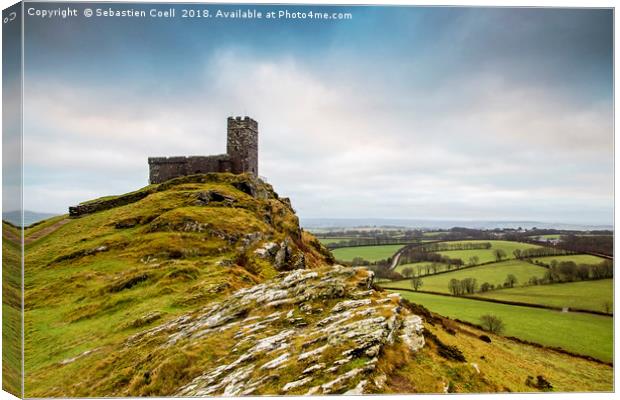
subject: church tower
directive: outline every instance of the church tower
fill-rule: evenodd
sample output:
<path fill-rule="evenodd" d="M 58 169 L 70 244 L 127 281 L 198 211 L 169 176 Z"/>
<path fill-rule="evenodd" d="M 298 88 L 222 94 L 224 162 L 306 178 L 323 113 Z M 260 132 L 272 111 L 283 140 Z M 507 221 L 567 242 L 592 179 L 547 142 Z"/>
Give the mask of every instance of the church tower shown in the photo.
<path fill-rule="evenodd" d="M 242 119 L 241 117 L 229 117 L 227 121 L 227 153 L 231 160 L 232 172 L 237 174 L 247 172 L 252 174 L 258 177 L 258 125 L 256 121 L 246 116 Z"/>

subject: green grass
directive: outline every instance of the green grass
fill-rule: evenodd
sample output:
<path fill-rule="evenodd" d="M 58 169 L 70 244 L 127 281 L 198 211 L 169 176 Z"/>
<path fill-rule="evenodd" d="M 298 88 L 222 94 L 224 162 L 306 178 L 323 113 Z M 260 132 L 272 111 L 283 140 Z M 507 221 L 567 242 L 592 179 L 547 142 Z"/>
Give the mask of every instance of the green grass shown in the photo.
<path fill-rule="evenodd" d="M 548 234 L 544 235 L 539 235 L 531 236 L 532 238 L 551 239 L 560 239 L 562 235 L 560 234 Z"/>
<path fill-rule="evenodd" d="M 2 243 L 2 315 L 2 388 L 18 397 L 21 397 L 21 339 L 22 335 L 21 322 L 21 264 L 20 245 L 8 239 L 3 236 Z M 10 237 L 19 237 L 19 230 L 3 223 L 2 228 L 5 234 L 11 233 Z"/>
<path fill-rule="evenodd" d="M 518 280 L 518 285 L 528 281 L 531 276 L 543 277 L 546 271 L 544 267 L 533 265 L 524 261 L 514 260 L 507 260 L 507 261 L 458 270 L 447 273 L 430 276 L 422 278 L 423 283 L 421 290 L 438 292 L 443 293 L 449 293 L 448 284 L 451 279 L 461 280 L 467 278 L 476 278 L 479 288 L 482 283 L 487 282 L 496 286 L 503 284 L 508 274 L 512 274 L 516 276 Z M 399 281 L 387 284 L 382 285 L 388 287 L 412 288 L 410 281 Z"/>
<path fill-rule="evenodd" d="M 517 337 L 521 339 L 542 344 L 548 346 L 559 347 L 575 353 L 591 356 L 606 361 L 613 361 L 613 318 L 583 313 L 564 313 L 557 311 L 492 303 L 457 297 L 452 297 L 401 291 L 401 295 L 412 302 L 420 304 L 437 313 L 452 318 L 459 319 L 478 324 L 480 316 L 487 314 L 492 314 L 501 318 L 506 326 L 505 335 Z"/>
<path fill-rule="evenodd" d="M 424 232 L 423 235 L 425 237 L 436 237 L 445 234 L 450 233 L 446 231 L 434 231 L 432 232 Z"/>
<path fill-rule="evenodd" d="M 557 284 L 520 287 L 509 289 L 496 290 L 485 293 L 479 293 L 477 296 L 493 299 L 538 304 L 556 307 L 564 307 L 605 312 L 605 303 L 613 304 L 613 279 L 603 279 L 605 280 L 587 281 Z"/>
<path fill-rule="evenodd" d="M 599 264 L 605 260 L 600 257 L 590 255 L 582 254 L 577 255 L 553 256 L 537 258 L 533 259 L 539 261 L 549 264 L 554 260 L 557 260 L 558 262 L 569 261 L 574 261 L 577 265 L 582 264 L 594 265 Z"/>
<path fill-rule="evenodd" d="M 43 221 L 38 222 L 37 224 L 31 227 L 25 229 L 24 234 L 26 238 L 31 235 L 48 227 L 53 225 L 58 222 L 66 218 L 69 215 L 65 214 L 49 218 Z"/>
<path fill-rule="evenodd" d="M 328 244 L 339 243 L 345 241 L 352 240 L 350 239 L 355 239 L 357 238 L 349 237 L 331 237 L 329 238 L 319 238 L 319 240 L 322 244 L 326 245 Z"/>
<path fill-rule="evenodd" d="M 248 179 L 241 175 L 215 174 L 204 176 L 204 181 L 195 182 L 190 179 L 159 185 L 163 188 L 136 202 L 70 220 L 60 228 L 27 245 L 25 251 L 25 341 L 26 397 L 63 397 L 74 386 L 94 378 L 82 375 L 85 368 L 95 368 L 93 361 L 122 350 L 124 341 L 138 330 L 130 324 L 152 311 L 162 314 L 160 323 L 223 298 L 236 290 L 275 276 L 277 272 L 270 262 L 255 256 L 254 249 L 267 240 L 279 243 L 288 238 L 294 256 L 302 246 L 308 268 L 325 263 L 318 242 L 310 242 L 307 232 L 299 237 L 298 220 L 287 204 L 277 200 L 268 187 L 256 182 L 257 190 L 264 191 L 265 197 L 253 197 L 235 188 L 232 183 Z M 205 191 L 216 191 L 236 199 L 233 207 L 196 202 Z M 60 361 L 99 348 L 95 355 L 76 360 L 65 368 L 58 367 Z M 114 365 L 105 365 L 112 379 L 120 379 L 126 372 L 113 369 Z M 54 222 L 50 220 L 40 225 L 39 230 Z M 146 355 L 133 348 L 138 358 Z M 251 243 L 246 249 L 240 245 L 246 241 Z M 112 392 L 91 392 L 100 395 Z"/>
<path fill-rule="evenodd" d="M 540 248 L 541 246 L 525 243 L 497 240 L 473 240 L 469 241 L 449 242 L 450 243 L 483 243 L 487 242 L 492 244 L 490 249 L 467 250 L 462 250 L 444 251 L 438 253 L 454 259 L 461 259 L 466 265 L 471 257 L 476 256 L 479 258 L 478 263 L 482 263 L 494 261 L 496 260 L 495 255 L 493 253 L 494 250 L 499 249 L 503 250 L 506 254 L 506 258 L 510 259 L 514 259 L 513 251 L 517 249 L 521 250 L 535 248 Z"/>
<path fill-rule="evenodd" d="M 369 246 L 347 247 L 335 249 L 332 252 L 335 258 L 342 261 L 350 261 L 356 257 L 360 257 L 368 261 L 375 261 L 387 259 L 391 257 L 400 249 L 405 245 L 379 245 L 377 246 Z"/>

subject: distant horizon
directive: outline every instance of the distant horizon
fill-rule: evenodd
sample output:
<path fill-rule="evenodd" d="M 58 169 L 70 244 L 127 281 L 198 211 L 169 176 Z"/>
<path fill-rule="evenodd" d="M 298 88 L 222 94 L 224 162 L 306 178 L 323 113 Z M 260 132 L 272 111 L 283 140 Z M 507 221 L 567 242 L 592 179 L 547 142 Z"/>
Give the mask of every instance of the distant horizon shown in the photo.
<path fill-rule="evenodd" d="M 575 230 L 586 230 L 600 228 L 600 230 L 614 230 L 614 224 L 591 222 L 561 221 L 527 220 L 453 219 L 429 218 L 404 218 L 362 217 L 307 217 L 299 216 L 300 223 L 303 227 L 334 228 L 377 227 L 389 227 L 413 229 L 447 229 L 457 227 L 479 227 L 473 229 L 494 229 L 505 223 L 504 229 L 516 229 L 517 225 L 522 225 L 521 227 L 528 230 L 534 227 L 542 229 Z M 42 212 L 31 210 L 24 210 L 25 219 L 32 222 L 24 224 L 27 226 L 35 222 L 67 213 L 58 213 Z M 12 223 L 17 224 L 16 215 L 20 210 L 3 211 L 3 220 L 7 220 Z M 341 226 L 335 225 L 329 227 L 329 221 L 340 221 L 347 224 Z M 435 227 L 429 226 L 421 226 L 425 223 L 432 224 L 439 224 Z M 352 221 L 359 221 L 361 225 L 352 225 Z M 46 218 L 35 220 L 39 214 Z M 484 228 L 479 226 L 486 224 L 490 227 Z M 30 220 L 25 216 L 30 214 Z M 408 226 L 406 222 L 413 224 Z M 460 225 L 450 225 L 451 224 L 462 224 Z"/>
<path fill-rule="evenodd" d="M 506 220 L 460 219 L 410 218 L 332 218 L 313 217 L 309 218 L 300 217 L 300 224 L 304 226 L 325 228 L 332 227 L 343 227 L 343 228 L 376 226 L 377 227 L 400 227 L 410 229 L 448 229 L 458 227 L 487 230 L 499 228 L 502 229 L 515 229 L 519 227 L 529 230 L 535 227 L 541 229 L 574 230 L 613 230 L 615 224 L 601 223 L 591 223 L 567 221 L 518 220 Z M 367 225 L 362 225 L 328 226 L 329 221 L 339 221 L 343 223 L 357 221 L 367 221 Z M 427 227 L 423 224 L 429 224 Z"/>

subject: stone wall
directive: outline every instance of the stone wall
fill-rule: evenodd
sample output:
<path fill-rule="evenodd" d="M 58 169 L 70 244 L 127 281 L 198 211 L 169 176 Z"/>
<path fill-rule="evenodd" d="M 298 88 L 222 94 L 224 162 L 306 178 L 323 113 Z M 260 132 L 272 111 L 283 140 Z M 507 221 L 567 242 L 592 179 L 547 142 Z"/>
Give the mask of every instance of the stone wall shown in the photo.
<path fill-rule="evenodd" d="M 231 163 L 231 158 L 227 155 L 217 155 L 213 156 L 172 157 L 153 157 L 148 159 L 150 170 L 149 182 L 153 184 L 160 183 L 181 176 L 191 175 L 200 173 L 221 172 L 232 172 Z"/>

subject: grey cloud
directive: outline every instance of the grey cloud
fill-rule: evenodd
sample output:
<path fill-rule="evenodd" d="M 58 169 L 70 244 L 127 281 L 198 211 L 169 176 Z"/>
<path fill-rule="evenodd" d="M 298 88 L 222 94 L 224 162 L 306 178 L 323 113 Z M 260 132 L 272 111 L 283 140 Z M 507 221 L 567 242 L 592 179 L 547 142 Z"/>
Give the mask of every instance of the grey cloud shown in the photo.
<path fill-rule="evenodd" d="M 144 96 L 127 87 L 121 100 L 114 91 L 41 83 L 32 88 L 41 94 L 28 103 L 25 161 L 32 163 L 28 182 L 40 182 L 52 175 L 68 177 L 69 181 L 49 178 L 49 185 L 29 184 L 26 208 L 59 212 L 71 203 L 145 185 L 147 155 L 208 154 L 224 151 L 226 115 L 249 114 L 260 123 L 260 171 L 284 195 L 290 195 L 302 216 L 517 219 L 521 218 L 557 221 L 584 218 L 607 223 L 612 211 L 612 144 L 611 109 L 606 102 L 584 104 L 578 99 L 562 97 L 548 88 L 518 85 L 490 75 L 472 73 L 468 80 L 434 88 L 424 85 L 414 88 L 382 85 L 382 76 L 366 77 L 373 89 L 369 94 L 356 76 L 332 78 L 311 69 L 293 57 L 262 59 L 224 50 L 204 66 L 205 73 L 200 82 L 208 96 L 195 91 L 176 103 L 157 96 Z"/>

